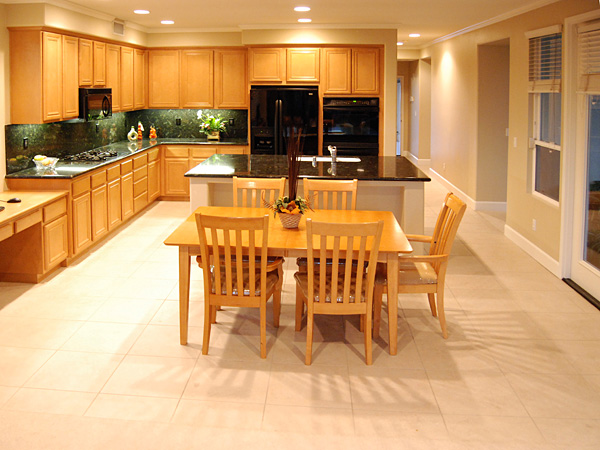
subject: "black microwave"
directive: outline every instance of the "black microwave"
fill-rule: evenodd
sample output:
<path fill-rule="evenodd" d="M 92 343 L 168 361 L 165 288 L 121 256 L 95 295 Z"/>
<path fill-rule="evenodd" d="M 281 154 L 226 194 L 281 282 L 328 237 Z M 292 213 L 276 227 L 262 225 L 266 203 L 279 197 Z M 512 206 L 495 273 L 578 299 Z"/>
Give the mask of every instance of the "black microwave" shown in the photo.
<path fill-rule="evenodd" d="M 79 118 L 90 121 L 93 120 L 101 120 L 112 116 L 112 88 L 79 88 Z"/>

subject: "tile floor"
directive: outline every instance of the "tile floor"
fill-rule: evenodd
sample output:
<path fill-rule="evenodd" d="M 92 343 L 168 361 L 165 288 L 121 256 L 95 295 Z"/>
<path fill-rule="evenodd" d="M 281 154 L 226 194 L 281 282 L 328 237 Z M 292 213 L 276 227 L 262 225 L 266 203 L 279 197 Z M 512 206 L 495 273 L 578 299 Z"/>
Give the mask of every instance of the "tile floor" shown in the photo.
<path fill-rule="evenodd" d="M 188 214 L 188 203 L 159 202 L 85 258 L 39 285 L 0 283 L 0 449 L 233 448 L 299 448 L 307 446 L 326 448 L 484 448 L 539 449 L 597 448 L 600 442 L 600 313 L 503 236 L 503 217 L 468 211 L 459 231 L 447 277 L 446 300 L 450 337 L 443 341 L 437 321 L 429 314 L 426 296 L 400 296 L 399 355 L 389 357 L 385 331 L 374 347 L 374 366 L 364 366 L 362 337 L 353 318 L 324 317 L 317 319 L 312 367 L 304 366 L 305 333 L 293 331 L 293 260 L 287 266 L 280 329 L 268 328 L 268 359 L 259 359 L 257 311 L 228 309 L 219 314 L 219 324 L 214 327 L 209 357 L 200 355 L 203 310 L 200 268 L 193 267 L 189 346 L 178 344 L 177 252 L 161 242 Z M 426 188 L 426 223 L 432 226 L 446 191 L 433 181 Z"/>

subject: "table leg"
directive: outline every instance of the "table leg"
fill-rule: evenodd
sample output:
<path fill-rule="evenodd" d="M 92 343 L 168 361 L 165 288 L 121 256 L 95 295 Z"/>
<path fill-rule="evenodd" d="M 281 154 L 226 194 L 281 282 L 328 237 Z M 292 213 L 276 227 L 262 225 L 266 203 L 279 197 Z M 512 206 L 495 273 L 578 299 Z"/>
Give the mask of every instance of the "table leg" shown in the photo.
<path fill-rule="evenodd" d="M 397 351 L 397 346 L 398 306 L 398 255 L 394 253 L 390 253 L 387 257 L 387 295 L 389 331 L 389 349 L 390 355 L 396 355 Z"/>
<path fill-rule="evenodd" d="M 189 249 L 186 245 L 179 247 L 179 303 L 180 325 L 180 345 L 187 345 L 189 308 L 190 273 L 190 258 Z"/>

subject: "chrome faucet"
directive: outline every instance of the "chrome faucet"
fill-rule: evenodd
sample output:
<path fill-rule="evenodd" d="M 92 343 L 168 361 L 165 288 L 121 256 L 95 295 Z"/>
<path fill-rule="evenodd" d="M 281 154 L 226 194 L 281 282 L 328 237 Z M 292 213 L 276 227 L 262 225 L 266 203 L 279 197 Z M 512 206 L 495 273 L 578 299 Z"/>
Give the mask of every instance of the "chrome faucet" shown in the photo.
<path fill-rule="evenodd" d="M 332 161 L 332 163 L 337 161 L 336 160 L 337 154 L 337 150 L 336 146 L 329 145 L 327 148 L 331 155 Z"/>

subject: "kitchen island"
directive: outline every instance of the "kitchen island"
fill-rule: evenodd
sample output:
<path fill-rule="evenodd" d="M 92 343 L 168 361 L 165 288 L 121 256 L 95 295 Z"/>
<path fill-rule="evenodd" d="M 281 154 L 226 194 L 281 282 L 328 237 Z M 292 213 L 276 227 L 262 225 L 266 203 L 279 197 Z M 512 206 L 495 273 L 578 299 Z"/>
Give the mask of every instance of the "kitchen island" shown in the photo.
<path fill-rule="evenodd" d="M 338 157 L 336 163 L 332 162 L 330 157 L 320 157 L 304 156 L 300 165 L 300 178 L 333 179 L 345 180 L 358 179 L 357 209 L 368 210 L 383 210 L 392 211 L 406 233 L 422 235 L 424 227 L 424 183 L 429 182 L 430 178 L 404 157 L 372 156 L 346 157 Z M 287 157 L 279 155 L 214 155 L 184 174 L 190 179 L 190 207 L 192 212 L 200 206 L 224 206 L 232 204 L 232 177 L 280 178 L 288 176 Z M 299 193 L 303 196 L 302 181 L 299 182 Z"/>

